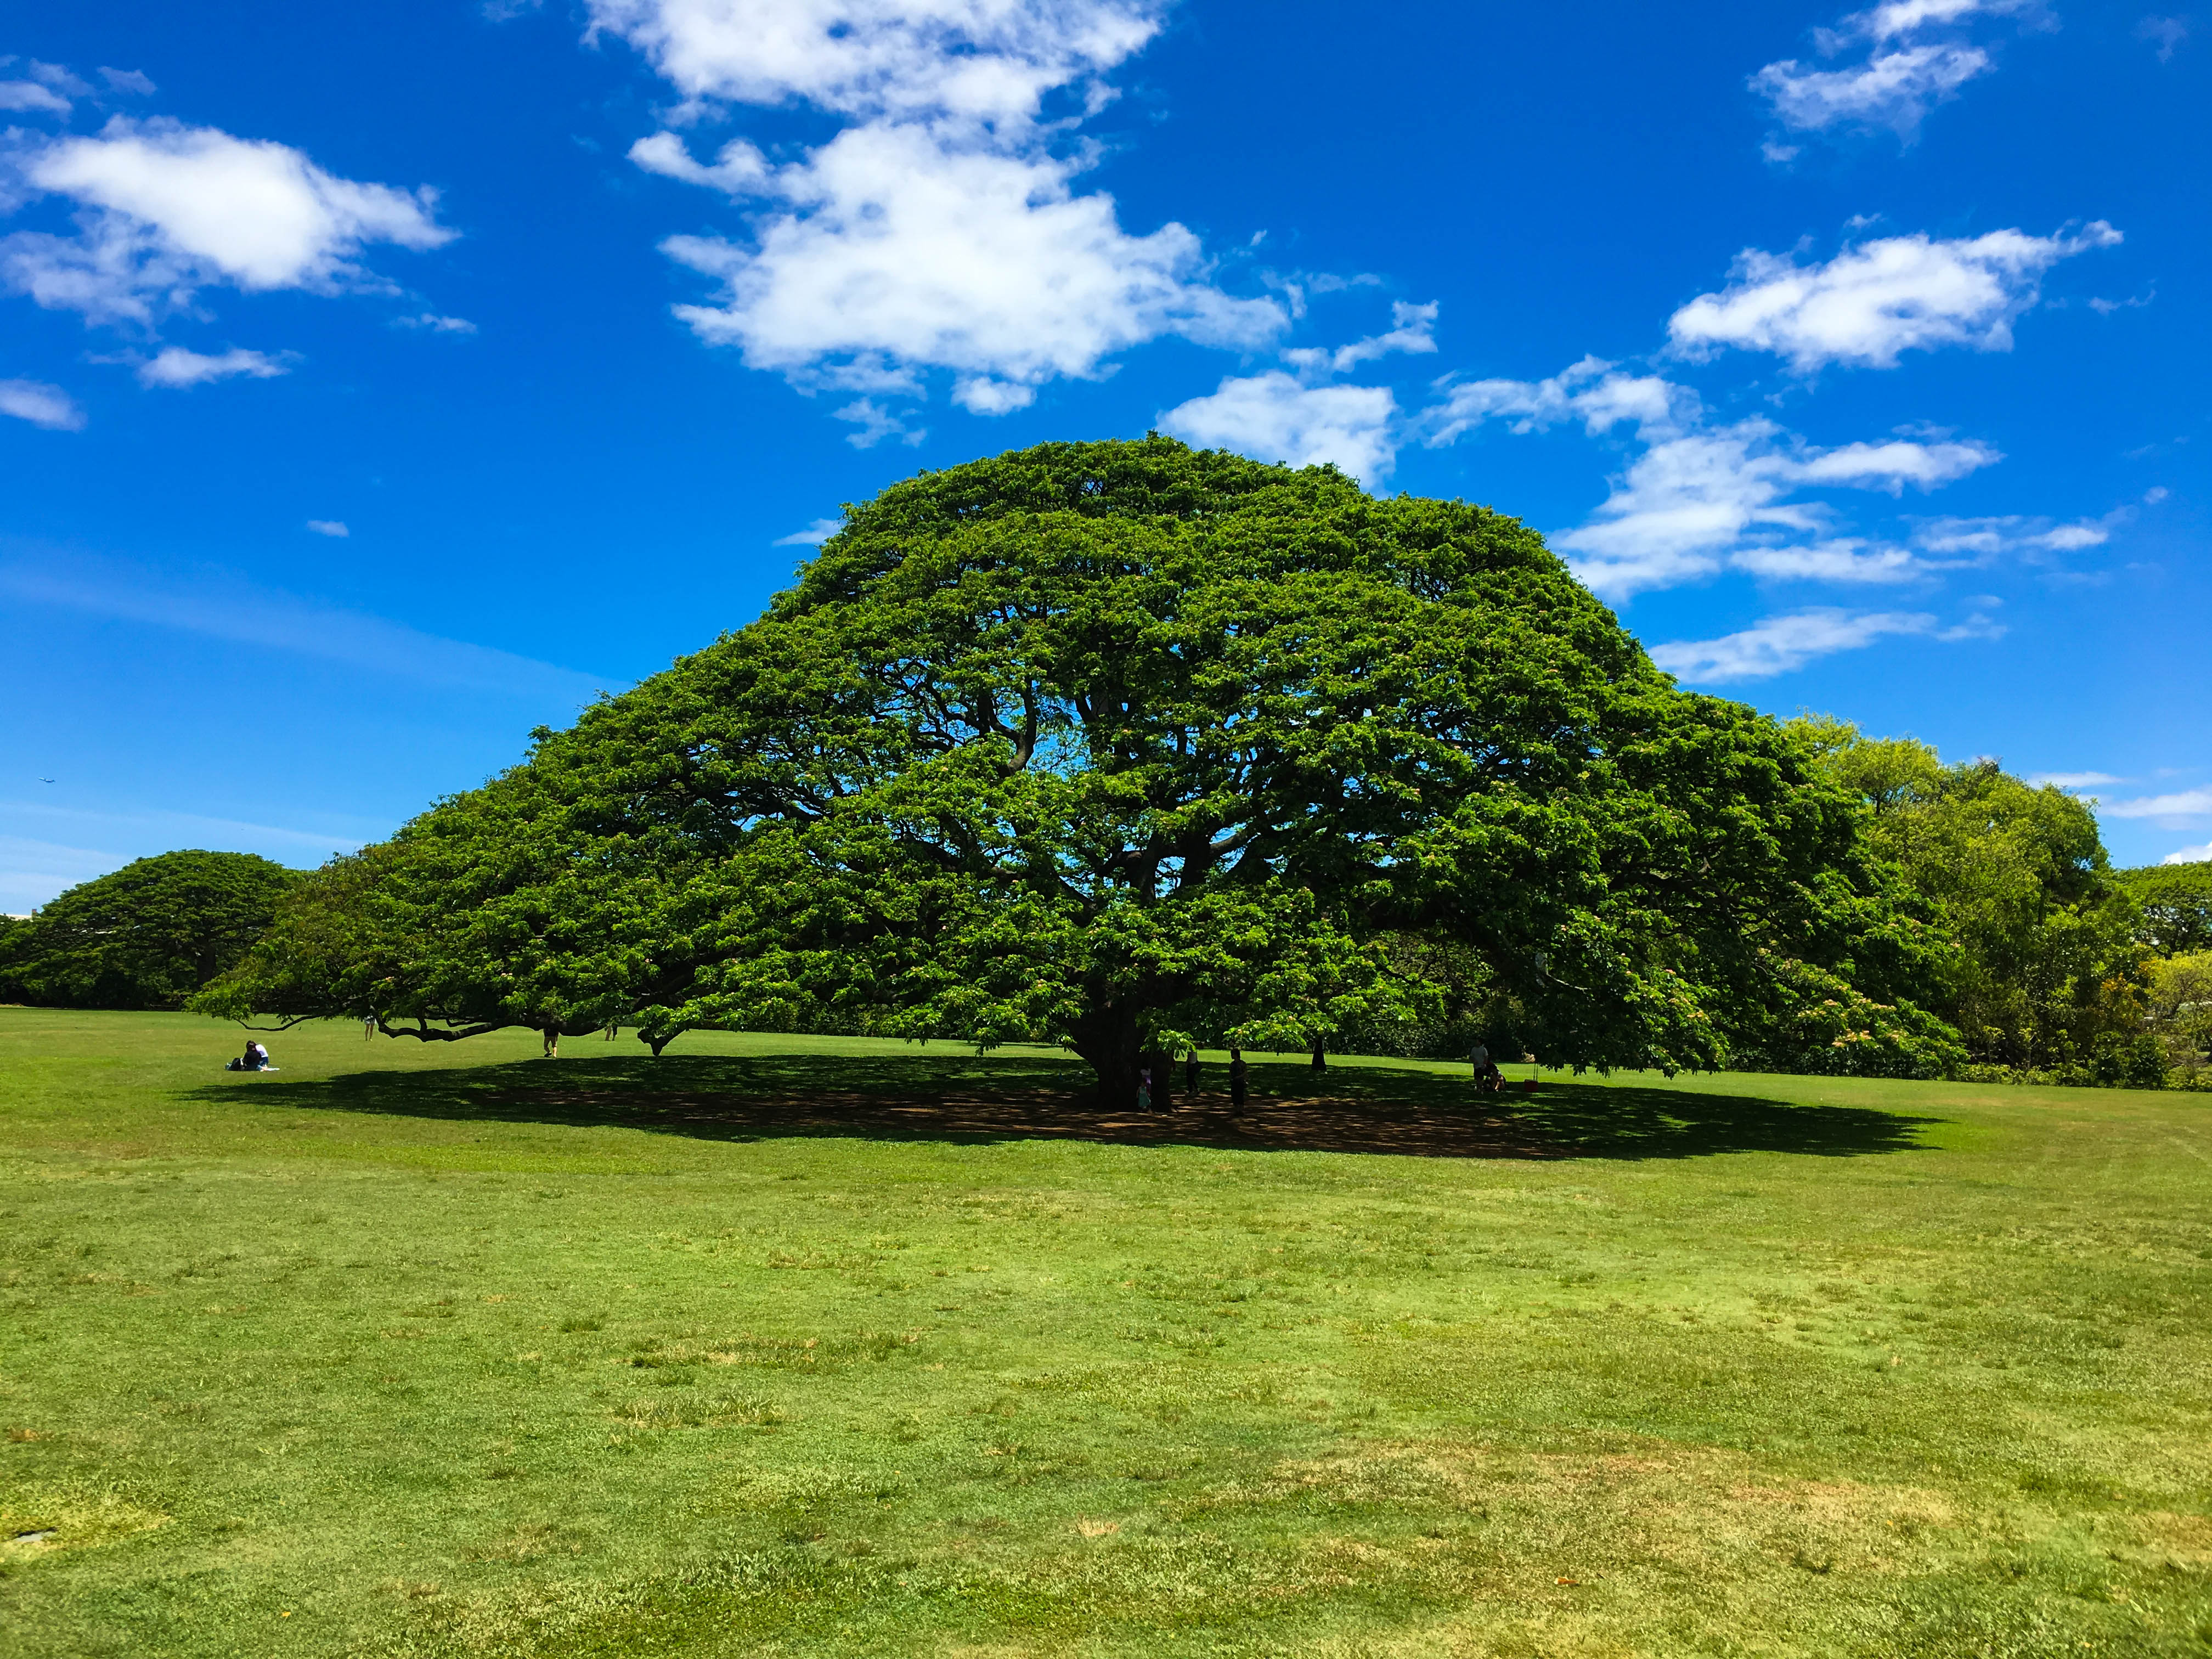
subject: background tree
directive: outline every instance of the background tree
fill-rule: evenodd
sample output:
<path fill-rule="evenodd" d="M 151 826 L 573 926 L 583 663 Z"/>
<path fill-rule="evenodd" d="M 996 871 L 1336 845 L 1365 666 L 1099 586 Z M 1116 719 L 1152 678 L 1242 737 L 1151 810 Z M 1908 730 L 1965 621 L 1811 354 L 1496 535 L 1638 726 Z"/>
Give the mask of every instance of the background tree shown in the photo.
<path fill-rule="evenodd" d="M 223 970 L 234 966 L 272 920 L 279 901 L 301 878 L 300 872 L 246 853 L 185 850 L 140 860 L 111 873 L 71 889 L 0 937 L 0 995 L 38 1006 L 117 1009 L 173 1009 Z"/>
<path fill-rule="evenodd" d="M 2053 786 L 2032 787 L 1986 759 L 1945 766 L 1934 749 L 1911 739 L 1867 739 L 1844 722 L 1802 720 L 1796 726 L 1824 753 L 1823 767 L 1867 805 L 1870 846 L 1895 866 L 1959 947 L 1942 969 L 1936 1008 L 1954 1024 L 1976 1059 L 2029 1068 L 2087 1061 L 2100 1048 L 2141 1034 L 2146 953 L 2136 939 L 2137 908 L 2112 874 L 2090 807 Z"/>
<path fill-rule="evenodd" d="M 2140 915 L 2138 936 L 2161 957 L 2212 951 L 2212 860 L 2114 871 L 2112 881 L 2133 901 Z"/>
<path fill-rule="evenodd" d="M 2196 1081 L 2212 1074 L 2212 951 L 2182 953 L 2156 960 L 2151 964 L 2147 1003 L 2149 1030 L 2161 1047 L 2165 1066 Z"/>
<path fill-rule="evenodd" d="M 1860 809 L 1802 739 L 1743 706 L 1680 692 L 1524 526 L 1460 502 L 1373 499 L 1333 470 L 1274 468 L 1153 437 L 1139 443 L 1051 445 L 915 478 L 861 506 L 762 618 L 538 742 L 525 765 L 434 809 L 325 883 L 204 1006 L 343 1008 L 434 1036 L 515 1023 L 578 1032 L 622 1018 L 657 1046 L 690 1026 L 859 1030 L 976 1042 L 1067 1042 L 1126 1099 L 1142 1055 L 1195 1042 L 1302 1047 L 1437 1009 L 1441 985 L 1398 939 L 1444 942 L 1480 965 L 1481 1001 L 1515 1008 L 1516 1037 L 1554 1064 L 1715 1066 L 1737 1029 L 1764 1030 L 1802 1001 L 1801 962 L 1888 998 L 1928 977 L 1933 939 L 1891 902 L 1859 848 Z"/>

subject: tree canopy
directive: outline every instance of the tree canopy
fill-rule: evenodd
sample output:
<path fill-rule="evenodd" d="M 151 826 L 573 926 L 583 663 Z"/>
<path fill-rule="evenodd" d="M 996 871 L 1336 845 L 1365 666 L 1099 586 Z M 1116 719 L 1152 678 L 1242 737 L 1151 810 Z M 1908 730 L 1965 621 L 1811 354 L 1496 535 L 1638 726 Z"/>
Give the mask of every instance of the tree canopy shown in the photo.
<path fill-rule="evenodd" d="M 1825 752 L 1824 769 L 1867 805 L 1870 848 L 1897 867 L 1955 945 L 1932 992 L 1936 1009 L 1954 1024 L 1975 1059 L 2014 1066 L 2040 1067 L 2073 1064 L 2141 1032 L 2146 952 L 2138 940 L 2139 910 L 2110 866 L 2090 806 L 2054 786 L 2032 786 L 1988 759 L 1945 765 L 1934 748 L 1911 739 L 1868 739 L 1844 722 L 1806 720 L 1797 726 Z"/>
<path fill-rule="evenodd" d="M 51 1006 L 118 1009 L 174 1009 L 219 973 L 236 964 L 274 918 L 279 900 L 301 879 L 301 873 L 253 854 L 183 849 L 144 859 L 64 892 L 27 920 L 15 922 L 0 939 L 0 998 Z"/>
<path fill-rule="evenodd" d="M 2212 951 L 2212 860 L 2119 870 L 2112 873 L 2114 883 L 2134 902 L 2139 913 L 2138 934 L 2154 951 L 2165 957 Z"/>
<path fill-rule="evenodd" d="M 559 731 L 539 730 L 527 761 L 321 873 L 258 950 L 198 1005 L 215 1012 L 374 1015 L 393 1033 L 444 1038 L 514 1024 L 578 1033 L 619 1018 L 655 1047 L 695 1026 L 866 1031 L 978 1042 L 1066 1042 L 1124 1098 L 1144 1054 L 1189 1043 L 1326 1044 L 1351 1028 L 1423 1013 L 1457 994 L 1553 1064 L 1717 1066 L 1735 1044 L 1820 1048 L 1838 1070 L 1864 1044 L 1876 1070 L 1941 1067 L 1947 1032 L 1901 1000 L 1932 980 L 1942 945 L 1862 853 L 1860 804 L 1820 766 L 1818 746 L 1742 705 L 1681 692 L 1525 526 L 1460 501 L 1372 498 L 1331 468 L 1278 468 L 1153 437 L 1137 443 L 1054 444 L 915 477 L 860 506 L 765 615 Z M 1438 941 L 1471 967 L 1448 988 L 1406 941 Z"/>

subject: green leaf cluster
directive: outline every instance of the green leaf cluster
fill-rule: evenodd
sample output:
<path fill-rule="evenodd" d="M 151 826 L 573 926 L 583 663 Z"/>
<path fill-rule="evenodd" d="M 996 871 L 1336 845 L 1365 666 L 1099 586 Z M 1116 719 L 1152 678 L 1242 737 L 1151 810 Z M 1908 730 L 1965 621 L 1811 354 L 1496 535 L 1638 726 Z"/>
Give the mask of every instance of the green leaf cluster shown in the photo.
<path fill-rule="evenodd" d="M 0 999 L 46 1006 L 136 1010 L 174 1008 L 241 958 L 275 917 L 279 901 L 303 879 L 301 873 L 253 854 L 183 849 L 142 860 L 64 892 L 28 919 L 15 921 L 0 937 Z"/>
<path fill-rule="evenodd" d="M 391 842 L 332 866 L 241 969 L 201 1000 L 210 1012 L 349 1012 L 432 1038 L 517 1024 L 572 1034 L 622 1020 L 656 1048 L 691 1027 L 863 1032 L 975 1042 L 1066 1042 L 1125 1097 L 1145 1057 L 1193 1043 L 1337 1046 L 1359 1030 L 1489 1012 L 1550 1064 L 1677 1068 L 1723 1064 L 1735 1032 L 1759 1039 L 1808 970 L 1842 978 L 1890 1006 L 1932 976 L 1944 946 L 1863 854 L 1861 807 L 1807 740 L 1744 706 L 1680 691 L 1525 526 L 1460 501 L 1372 499 L 1333 469 L 1273 467 L 1154 436 L 1135 443 L 1053 444 L 913 478 L 860 506 L 763 617 L 537 742 L 526 763 L 422 815 Z"/>

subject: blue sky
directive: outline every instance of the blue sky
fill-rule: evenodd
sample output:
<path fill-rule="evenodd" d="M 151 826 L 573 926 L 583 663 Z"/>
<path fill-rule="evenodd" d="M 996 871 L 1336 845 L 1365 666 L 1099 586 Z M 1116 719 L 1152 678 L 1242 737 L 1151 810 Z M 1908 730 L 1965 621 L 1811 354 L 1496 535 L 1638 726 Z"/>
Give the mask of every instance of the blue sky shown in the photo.
<path fill-rule="evenodd" d="M 2206 400 L 2212 27 L 2139 4 L 1900 0 L 1881 5 L 1265 6 L 1219 0 L 403 0 L 375 8 L 85 3 L 10 9 L 0 57 L 0 909 L 21 911 L 130 858 L 176 846 L 234 847 L 312 865 L 512 762 L 527 733 L 754 617 L 840 507 L 915 471 L 1044 440 L 1170 432 L 1275 459 L 1336 459 L 1377 490 L 1466 496 L 1538 526 L 1683 680 L 1784 714 L 1810 707 L 2094 793 L 2118 860 L 2212 856 Z"/>

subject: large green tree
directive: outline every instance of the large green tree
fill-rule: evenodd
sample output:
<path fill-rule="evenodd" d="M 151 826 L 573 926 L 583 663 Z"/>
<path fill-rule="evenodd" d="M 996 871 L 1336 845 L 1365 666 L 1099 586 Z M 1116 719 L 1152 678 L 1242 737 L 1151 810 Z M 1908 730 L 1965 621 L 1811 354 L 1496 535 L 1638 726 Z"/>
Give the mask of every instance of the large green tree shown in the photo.
<path fill-rule="evenodd" d="M 1443 989 L 1396 940 L 1440 940 L 1477 964 L 1489 1005 L 1510 1000 L 1519 1036 L 1554 1064 L 1716 1066 L 1735 1030 L 1762 1035 L 1843 981 L 1889 998 L 1927 976 L 1930 939 L 1893 908 L 1857 850 L 1861 809 L 1800 738 L 1741 705 L 1682 693 L 1524 526 L 1458 501 L 1373 499 L 1334 470 L 1276 468 L 1154 437 L 1138 443 L 1054 444 L 915 478 L 860 506 L 763 617 L 537 743 L 527 762 L 328 872 L 241 970 L 202 1002 L 210 1011 L 374 1014 L 394 1033 L 441 1038 L 515 1023 L 574 1033 L 622 1018 L 656 1048 L 691 1026 L 848 1030 L 992 1042 L 1067 1042 L 1125 1098 L 1144 1054 L 1193 1041 L 1327 1044 L 1345 1030 L 1434 1011 Z"/>
<path fill-rule="evenodd" d="M 273 919 L 279 900 L 302 878 L 301 873 L 253 854 L 186 849 L 147 858 L 65 891 L 27 920 L 14 923 L 0 939 L 0 997 L 49 1006 L 125 1009 L 175 1008 L 221 972 L 236 964 Z"/>

